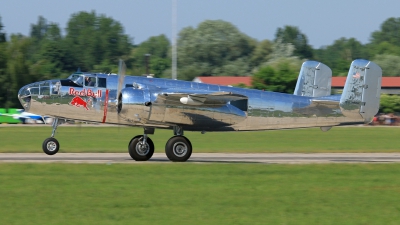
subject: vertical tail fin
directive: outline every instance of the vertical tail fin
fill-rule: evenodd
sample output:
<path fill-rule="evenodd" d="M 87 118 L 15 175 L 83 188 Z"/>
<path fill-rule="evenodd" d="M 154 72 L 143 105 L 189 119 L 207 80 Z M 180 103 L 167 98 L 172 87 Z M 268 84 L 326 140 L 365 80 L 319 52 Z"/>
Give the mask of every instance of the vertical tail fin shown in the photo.
<path fill-rule="evenodd" d="M 331 94 L 331 82 L 332 72 L 330 68 L 324 64 L 316 61 L 305 61 L 302 65 L 294 93 L 294 95 L 313 97 L 318 97 L 327 96 Z"/>
<path fill-rule="evenodd" d="M 369 123 L 379 110 L 380 96 L 382 72 L 381 68 L 376 64 L 371 61 L 360 59 L 352 61 L 340 101 L 340 108 L 344 116 L 356 119 L 363 119 L 365 123 Z"/>

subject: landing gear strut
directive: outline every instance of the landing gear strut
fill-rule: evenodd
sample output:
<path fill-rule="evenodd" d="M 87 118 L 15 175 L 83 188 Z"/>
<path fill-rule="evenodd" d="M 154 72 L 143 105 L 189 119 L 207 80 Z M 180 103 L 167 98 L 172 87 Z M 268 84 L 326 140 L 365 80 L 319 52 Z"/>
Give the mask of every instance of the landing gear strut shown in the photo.
<path fill-rule="evenodd" d="M 55 118 L 53 121 L 52 125 L 53 129 L 52 134 L 50 138 L 45 139 L 42 145 L 42 148 L 45 154 L 46 153 L 48 155 L 52 155 L 56 154 L 59 150 L 60 146 L 59 142 L 54 138 L 56 130 L 59 124 L 59 122 L 58 118 Z"/>

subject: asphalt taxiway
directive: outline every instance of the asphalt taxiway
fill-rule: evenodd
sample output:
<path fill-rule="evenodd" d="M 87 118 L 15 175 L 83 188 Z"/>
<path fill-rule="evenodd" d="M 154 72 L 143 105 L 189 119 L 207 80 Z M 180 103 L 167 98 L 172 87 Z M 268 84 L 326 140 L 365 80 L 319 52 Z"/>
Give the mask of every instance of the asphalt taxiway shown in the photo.
<path fill-rule="evenodd" d="M 400 163 L 400 153 L 259 153 L 249 154 L 227 153 L 193 153 L 191 157 L 186 163 L 254 163 L 277 164 L 304 164 L 327 163 Z M 131 159 L 128 153 L 60 153 L 50 156 L 43 153 L 0 153 L 0 163 L 173 163 L 162 153 L 155 153 L 149 161 L 143 162 L 137 162 Z"/>

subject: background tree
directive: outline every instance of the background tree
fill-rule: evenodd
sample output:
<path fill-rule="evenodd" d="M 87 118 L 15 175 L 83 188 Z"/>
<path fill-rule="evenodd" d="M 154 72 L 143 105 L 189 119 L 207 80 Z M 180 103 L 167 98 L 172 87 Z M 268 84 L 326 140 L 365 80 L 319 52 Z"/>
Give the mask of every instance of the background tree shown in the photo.
<path fill-rule="evenodd" d="M 273 42 L 270 42 L 272 41 L 266 39 L 258 43 L 257 43 L 256 47 L 251 56 L 250 62 L 252 67 L 257 67 L 261 64 L 271 59 L 271 54 L 273 51 Z"/>
<path fill-rule="evenodd" d="M 269 63 L 268 63 L 252 76 L 252 87 L 255 89 L 259 89 L 277 92 L 286 93 L 293 93 L 296 84 L 300 66 L 301 66 L 301 60 L 294 58 L 291 59 L 287 58 L 282 58 Z"/>
<path fill-rule="evenodd" d="M 97 65 L 103 65 L 107 62 L 117 66 L 119 58 L 127 59 L 131 48 L 132 47 L 131 40 L 124 32 L 122 25 L 116 21 L 103 15 L 97 16 L 93 10 L 91 13 L 85 12 L 80 12 L 71 16 L 66 29 L 68 31 L 65 39 L 70 51 L 69 53 L 73 59 L 74 65 L 77 69 L 79 67 L 84 71 L 90 71 Z"/>
<path fill-rule="evenodd" d="M 374 44 L 378 44 L 383 42 L 387 42 L 396 46 L 400 46 L 400 18 L 396 18 L 392 17 L 382 23 L 380 31 L 376 31 L 371 34 L 371 43 Z"/>
<path fill-rule="evenodd" d="M 313 57 L 313 51 L 312 47 L 308 44 L 308 40 L 307 36 L 300 31 L 298 27 L 290 26 L 286 26 L 283 28 L 278 28 L 275 35 L 275 40 L 276 42 L 279 38 L 283 43 L 292 43 L 295 49 L 293 53 L 294 53 L 294 55 L 299 57 L 303 59 L 312 59 Z"/>
<path fill-rule="evenodd" d="M 138 46 L 133 49 L 130 59 L 132 61 L 133 73 L 137 75 L 144 74 L 146 70 L 145 54 L 150 54 L 149 59 L 149 69 L 151 74 L 154 74 L 155 77 L 161 77 L 163 73 L 166 69 L 170 67 L 171 60 L 168 54 L 170 50 L 170 43 L 165 35 L 160 35 L 158 36 L 154 36 L 143 42 Z"/>
<path fill-rule="evenodd" d="M 8 54 L 7 63 L 7 70 L 4 85 L 7 90 L 7 99 L 5 103 L 5 107 L 16 107 L 18 104 L 17 94 L 19 89 L 20 88 L 25 85 L 36 81 L 37 78 L 30 76 L 29 66 L 30 68 L 29 58 L 29 54 L 31 43 L 31 39 L 20 35 L 16 35 L 12 34 L 9 45 L 7 49 L 7 56 Z"/>
<path fill-rule="evenodd" d="M 390 95 L 382 94 L 381 96 L 380 103 L 380 107 L 379 111 L 385 113 L 389 113 L 400 112 L 400 96 L 396 95 Z"/>
<path fill-rule="evenodd" d="M 35 24 L 31 24 L 30 36 L 36 44 L 42 41 L 45 37 L 49 26 L 47 21 L 44 17 L 40 16 L 39 15 L 38 22 Z"/>
<path fill-rule="evenodd" d="M 33 63 L 32 64 L 30 71 L 32 74 L 40 79 L 52 79 L 67 75 L 65 74 L 67 70 L 68 71 L 74 70 L 73 63 L 64 39 L 61 34 L 61 31 L 58 24 L 52 23 L 48 23 L 47 20 L 40 16 L 37 24 L 31 25 L 31 33 L 32 45 L 31 49 L 33 49 L 34 53 L 30 58 Z"/>
<path fill-rule="evenodd" d="M 6 45 L 7 47 L 6 38 L 6 34 L 3 30 L 4 25 L 3 27 L 1 20 L 1 16 L 0 19 L 0 107 L 5 107 L 5 105 L 7 98 L 7 83 L 6 85 L 7 77 L 6 72 L 7 66 L 7 62 Z"/>
<path fill-rule="evenodd" d="M 0 43 L 2 43 L 6 42 L 6 33 L 4 32 L 3 31 L 4 26 L 3 25 L 1 21 L 1 15 L 0 18 Z"/>
<path fill-rule="evenodd" d="M 360 58 L 364 58 L 368 59 L 369 57 L 368 51 L 360 42 L 353 38 L 348 39 L 344 38 L 339 38 L 341 39 L 336 40 L 333 44 L 322 48 L 315 51 L 315 59 L 322 62 L 327 65 L 331 68 L 334 76 L 346 76 L 348 72 L 351 62 L 356 59 Z"/>
<path fill-rule="evenodd" d="M 400 46 L 397 46 L 386 41 L 382 41 L 384 42 L 376 43 L 378 44 L 369 43 L 365 45 L 366 50 L 367 48 L 368 54 L 369 56 L 384 55 L 384 54 L 389 55 L 395 55 L 400 56 Z"/>
<path fill-rule="evenodd" d="M 400 56 L 392 55 L 378 55 L 374 57 L 374 62 L 378 64 L 382 69 L 382 76 L 390 77 L 395 76 L 399 76 L 400 74 Z"/>
<path fill-rule="evenodd" d="M 188 27 L 181 30 L 177 43 L 178 51 L 178 64 L 179 70 L 178 75 L 180 79 L 190 80 L 197 76 L 222 75 L 231 75 L 226 73 L 244 64 L 248 64 L 252 53 L 256 45 L 256 41 L 241 32 L 234 26 L 231 23 L 220 20 L 207 20 L 199 24 L 197 28 Z M 250 67 L 246 66 L 246 70 L 240 73 L 250 73 Z"/>

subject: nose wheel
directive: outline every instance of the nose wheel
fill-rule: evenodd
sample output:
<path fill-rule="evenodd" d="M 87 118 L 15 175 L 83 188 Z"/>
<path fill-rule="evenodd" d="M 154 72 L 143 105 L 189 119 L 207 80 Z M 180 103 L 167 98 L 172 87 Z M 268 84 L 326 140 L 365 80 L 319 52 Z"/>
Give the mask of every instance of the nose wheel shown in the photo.
<path fill-rule="evenodd" d="M 54 138 L 56 130 L 59 124 L 60 124 L 58 118 L 54 118 L 52 125 L 53 129 L 52 134 L 50 138 L 45 139 L 42 145 L 42 148 L 45 154 L 46 153 L 48 155 L 52 155 L 56 154 L 59 150 L 60 146 L 59 142 Z"/>
<path fill-rule="evenodd" d="M 48 155 L 52 155 L 56 154 L 59 150 L 60 146 L 59 142 L 54 138 L 51 137 L 46 139 L 45 140 L 42 145 L 42 148 L 44 152 Z"/>

